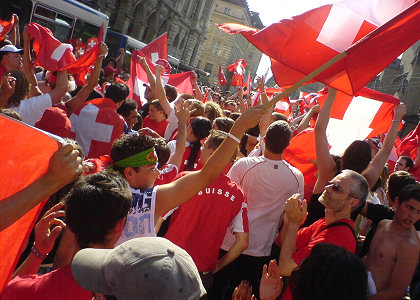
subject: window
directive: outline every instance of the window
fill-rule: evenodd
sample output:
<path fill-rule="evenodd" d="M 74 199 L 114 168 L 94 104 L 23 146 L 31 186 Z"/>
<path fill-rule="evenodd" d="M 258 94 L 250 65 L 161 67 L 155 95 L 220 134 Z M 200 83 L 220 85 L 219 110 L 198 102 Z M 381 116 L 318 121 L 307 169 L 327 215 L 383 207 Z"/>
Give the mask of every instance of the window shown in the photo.
<path fill-rule="evenodd" d="M 227 7 L 225 7 L 224 12 L 225 14 L 230 15 L 230 13 L 231 9 Z"/>
<path fill-rule="evenodd" d="M 76 39 L 81 38 L 83 42 L 85 42 L 90 38 L 94 36 L 97 37 L 100 29 L 98 26 L 91 24 L 80 19 L 77 19 L 73 34 L 73 39 Z"/>
<path fill-rule="evenodd" d="M 51 30 L 51 31 L 56 38 L 62 42 L 67 43 L 69 42 L 71 35 L 72 28 L 74 21 L 72 17 L 65 16 L 47 8 L 39 5 L 35 9 L 35 11 L 33 15 L 32 22 L 35 22 Z"/>
<path fill-rule="evenodd" d="M 215 42 L 212 46 L 211 51 L 212 56 L 213 55 L 219 55 L 220 49 L 220 41 Z"/>
<path fill-rule="evenodd" d="M 213 65 L 214 64 L 206 63 L 204 70 L 205 72 L 212 73 Z"/>

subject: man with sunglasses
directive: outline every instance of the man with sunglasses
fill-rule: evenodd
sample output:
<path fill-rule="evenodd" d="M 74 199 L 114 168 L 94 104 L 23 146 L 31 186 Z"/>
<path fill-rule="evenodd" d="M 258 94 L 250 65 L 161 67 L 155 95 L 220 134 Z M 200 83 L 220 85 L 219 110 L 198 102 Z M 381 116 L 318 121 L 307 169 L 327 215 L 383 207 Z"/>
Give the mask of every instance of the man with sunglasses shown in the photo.
<path fill-rule="evenodd" d="M 281 241 L 282 241 L 279 265 L 280 274 L 284 276 L 290 276 L 293 270 L 308 256 L 315 245 L 321 243 L 328 243 L 337 245 L 355 253 L 356 247 L 356 242 L 353 222 L 350 218 L 352 212 L 364 205 L 368 194 L 368 184 L 365 178 L 358 173 L 350 170 L 343 170 L 340 174 L 333 178 L 326 187 L 319 200 L 325 208 L 325 217 L 317 221 L 308 227 L 303 228 L 299 230 L 300 225 L 304 222 L 307 215 L 307 207 L 306 200 L 301 201 L 297 193 L 286 202 L 285 209 L 286 216 L 284 225 L 281 232 Z"/>

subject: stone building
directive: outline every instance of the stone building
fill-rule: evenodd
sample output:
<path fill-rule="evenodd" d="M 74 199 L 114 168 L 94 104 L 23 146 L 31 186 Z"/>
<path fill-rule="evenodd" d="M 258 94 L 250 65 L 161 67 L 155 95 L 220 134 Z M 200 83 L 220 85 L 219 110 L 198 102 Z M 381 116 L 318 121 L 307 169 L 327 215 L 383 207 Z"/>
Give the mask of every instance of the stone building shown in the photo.
<path fill-rule="evenodd" d="M 397 59 L 367 85 L 368 87 L 384 93 L 393 95 L 406 104 L 407 112 L 406 116 L 404 117 L 405 123 L 403 128 L 400 133 L 401 137 L 405 135 L 415 127 L 419 121 L 418 113 L 420 108 L 420 40 L 403 53 L 402 57 Z"/>
<path fill-rule="evenodd" d="M 225 75 L 229 84 L 233 73 L 225 71 L 226 66 L 235 62 L 239 59 L 243 58 L 247 64 L 246 75 L 250 70 L 252 78 L 254 78 L 262 53 L 250 43 L 240 34 L 234 35 L 230 35 L 223 32 L 218 29 L 215 24 L 226 23 L 240 23 L 252 27 L 260 29 L 264 27 L 259 17 L 258 13 L 250 11 L 249 10 L 246 0 L 217 0 L 215 7 L 211 15 L 209 30 L 207 34 L 207 39 L 205 40 L 199 63 L 199 69 L 204 70 L 210 76 L 201 76 L 199 80 L 212 86 L 217 85 L 218 79 L 219 63 L 224 70 Z M 225 88 L 230 87 L 227 84 Z"/>
<path fill-rule="evenodd" d="M 168 47 L 170 55 L 180 60 L 180 66 L 179 71 L 190 70 L 198 67 L 200 56 L 208 29 L 211 13 L 215 5 L 215 0 L 97 0 L 98 5 L 103 12 L 110 16 L 110 28 L 146 43 L 150 42 L 166 31 L 168 34 Z"/>

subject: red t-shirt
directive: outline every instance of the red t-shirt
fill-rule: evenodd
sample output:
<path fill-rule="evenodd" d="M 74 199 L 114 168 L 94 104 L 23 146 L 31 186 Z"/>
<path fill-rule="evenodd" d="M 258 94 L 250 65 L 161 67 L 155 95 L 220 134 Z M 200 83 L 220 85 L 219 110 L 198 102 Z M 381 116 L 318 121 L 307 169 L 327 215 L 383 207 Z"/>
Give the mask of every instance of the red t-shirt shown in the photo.
<path fill-rule="evenodd" d="M 356 246 L 356 242 L 352 231 L 347 226 L 343 225 L 334 226 L 323 230 L 327 225 L 324 217 L 311 225 L 307 227 L 300 229 L 297 235 L 296 244 L 296 251 L 292 256 L 296 264 L 300 266 L 302 261 L 309 256 L 312 249 L 316 244 L 325 243 L 333 244 L 341 247 L 355 254 Z M 292 293 L 289 285 L 280 299 L 283 300 L 292 300 Z M 354 222 L 349 219 L 343 219 L 336 222 L 344 222 L 349 224 L 354 229 Z"/>
<path fill-rule="evenodd" d="M 3 76 L 7 71 L 7 70 L 1 63 L 0 66 L 0 80 L 1 80 Z"/>
<path fill-rule="evenodd" d="M 178 169 L 175 165 L 171 164 L 167 165 L 166 165 L 159 176 L 156 180 L 154 184 L 154 186 L 165 184 L 172 182 L 174 179 L 178 174 Z"/>
<path fill-rule="evenodd" d="M 149 116 L 146 116 L 146 117 L 143 122 L 143 128 L 147 127 L 155 131 L 162 137 L 164 137 L 166 128 L 168 126 L 168 122 L 165 118 L 164 120 L 160 122 L 156 122 L 152 120 L 151 120 Z"/>
<path fill-rule="evenodd" d="M 190 155 L 191 151 L 191 146 L 189 146 L 187 147 L 186 148 L 182 159 L 182 163 L 181 163 L 179 172 L 183 172 L 184 171 Z M 194 166 L 194 171 L 201 170 L 203 166 L 199 161 L 201 152 L 201 150 L 199 150 Z"/>
<path fill-rule="evenodd" d="M 197 266 L 199 272 L 204 272 L 214 270 L 218 260 L 218 256 L 227 228 L 231 227 L 231 232 L 249 232 L 245 193 L 240 186 L 233 182 L 226 175 L 222 174 L 207 187 L 200 191 L 199 193 L 176 209 L 172 215 L 170 225 L 165 237 L 185 250 L 190 254 Z M 189 173 L 184 171 L 176 177 L 175 180 Z"/>
<path fill-rule="evenodd" d="M 298 266 L 301 264 L 302 260 L 308 257 L 312 249 L 316 244 L 325 243 L 333 244 L 341 247 L 355 254 L 356 246 L 356 242 L 353 233 L 347 226 L 343 225 L 331 227 L 323 230 L 327 225 L 324 217 L 307 227 L 300 229 L 297 235 L 296 244 L 296 251 L 293 255 L 293 259 Z M 346 222 L 354 229 L 354 222 L 349 219 L 343 219 L 336 222 Z"/>
<path fill-rule="evenodd" d="M 33 274 L 29 275 L 19 276 L 10 281 L 3 290 L 0 297 L 1 300 L 25 300 L 29 299 L 34 300 L 46 300 L 50 299 L 71 300 L 92 300 L 93 293 L 84 289 L 74 280 L 70 266 L 66 266 L 43 275 L 39 275 Z"/>

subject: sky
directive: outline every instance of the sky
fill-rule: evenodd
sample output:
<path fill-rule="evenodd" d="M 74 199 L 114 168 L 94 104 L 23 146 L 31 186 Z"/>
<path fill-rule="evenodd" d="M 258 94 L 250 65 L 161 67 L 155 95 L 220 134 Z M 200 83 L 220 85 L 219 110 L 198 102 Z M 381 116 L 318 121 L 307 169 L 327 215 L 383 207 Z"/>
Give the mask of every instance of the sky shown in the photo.
<path fill-rule="evenodd" d="M 327 4 L 338 2 L 338 0 L 247 0 L 249 7 L 250 11 L 255 11 L 259 13 L 260 18 L 265 26 L 267 26 L 280 20 L 293 17 L 311 9 Z M 258 69 L 257 71 L 257 75 L 264 75 L 270 65 L 270 61 L 267 56 L 263 55 Z"/>

